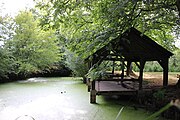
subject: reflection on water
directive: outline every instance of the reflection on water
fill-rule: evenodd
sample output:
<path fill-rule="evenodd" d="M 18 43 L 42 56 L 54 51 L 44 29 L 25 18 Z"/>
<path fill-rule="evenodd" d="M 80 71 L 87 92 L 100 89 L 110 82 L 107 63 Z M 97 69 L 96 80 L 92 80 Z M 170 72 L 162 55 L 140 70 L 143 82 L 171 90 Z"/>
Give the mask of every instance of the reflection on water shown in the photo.
<path fill-rule="evenodd" d="M 121 115 L 122 120 L 142 120 L 149 115 L 146 111 L 140 109 L 136 110 L 132 107 L 128 107 L 127 104 L 123 105 L 117 97 L 111 98 L 107 100 L 102 96 L 98 96 L 97 99 L 98 104 L 89 104 L 89 94 L 85 85 L 77 78 L 31 78 L 25 81 L 21 81 L 10 83 L 0 85 L 0 120 L 33 120 L 31 119 L 40 120 L 114 120 L 122 106 L 125 106 Z"/>

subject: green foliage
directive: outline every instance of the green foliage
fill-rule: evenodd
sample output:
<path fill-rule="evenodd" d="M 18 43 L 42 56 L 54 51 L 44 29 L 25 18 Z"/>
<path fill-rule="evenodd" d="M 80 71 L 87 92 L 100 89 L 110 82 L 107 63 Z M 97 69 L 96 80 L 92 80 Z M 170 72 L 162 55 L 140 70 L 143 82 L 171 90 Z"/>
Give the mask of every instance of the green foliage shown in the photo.
<path fill-rule="evenodd" d="M 175 50 L 176 50 L 174 36 L 171 34 L 167 34 L 170 33 L 171 33 L 170 28 L 161 28 L 159 29 L 149 30 L 147 33 L 148 36 L 152 36 L 150 37 L 157 42 L 158 42 L 158 44 L 162 45 L 164 48 L 172 52 Z"/>
<path fill-rule="evenodd" d="M 65 52 L 65 63 L 67 67 L 71 70 L 72 70 L 72 71 L 74 75 L 75 76 L 84 77 L 85 75 L 88 71 L 87 65 L 85 64 L 83 58 L 82 60 L 81 56 L 77 56 L 77 54 L 74 54 L 76 53 L 70 51 L 66 49 Z"/>
<path fill-rule="evenodd" d="M 109 41 L 121 34 L 126 30 L 132 26 L 137 28 L 144 33 L 153 38 L 166 48 L 173 50 L 174 48 L 174 39 L 171 34 L 176 32 L 178 36 L 179 22 L 178 24 L 179 19 L 178 12 L 176 4 L 175 5 L 176 0 L 166 0 L 165 2 L 161 0 L 156 0 L 150 1 L 145 0 L 141 1 L 135 0 L 80 0 L 71 0 L 67 1 L 61 0 L 53 0 L 46 2 L 42 0 L 38 0 L 37 5 L 40 9 L 42 13 L 41 16 L 41 23 L 42 25 L 58 29 L 62 35 L 66 38 L 66 43 L 67 48 L 79 54 L 85 58 L 101 47 Z"/>
<path fill-rule="evenodd" d="M 107 73 L 107 69 L 109 69 L 108 66 L 110 64 L 107 63 L 103 64 L 102 62 L 99 66 L 96 64 L 90 68 L 86 76 L 89 78 L 91 78 L 91 80 L 102 79 L 104 79 L 108 77 Z"/>
<path fill-rule="evenodd" d="M 71 0 L 67 1 L 61 0 L 53 0 L 49 1 L 37 0 L 37 6 L 40 10 L 41 20 L 41 25 L 51 28 L 56 28 L 61 35 L 65 38 L 64 44 L 66 48 L 75 53 L 82 58 L 85 58 L 90 55 L 113 39 L 122 34 L 126 30 L 131 27 L 135 27 L 167 49 L 171 51 L 175 50 L 174 34 L 179 38 L 179 20 L 178 11 L 177 7 L 176 0 L 168 0 L 164 1 L 160 0 L 145 0 L 141 1 L 135 0 L 78 0 Z M 162 71 L 161 66 L 156 62 L 148 62 L 145 67 L 144 71 L 152 71 L 157 72 Z M 175 57 L 170 59 L 170 71 L 179 71 L 180 66 L 179 68 L 171 63 L 178 63 L 176 55 Z M 133 68 L 137 71 L 140 70 L 136 67 Z M 175 60 L 176 62 L 171 62 Z"/>
<path fill-rule="evenodd" d="M 0 78 L 4 78 L 9 76 L 6 75 L 11 72 L 12 68 L 14 62 L 12 56 L 6 51 L 2 48 L 0 46 L 0 61 L 1 59 L 0 66 Z"/>
<path fill-rule="evenodd" d="M 60 56 L 59 49 L 57 45 L 55 33 L 54 31 L 50 29 L 47 31 L 42 31 L 38 25 L 38 20 L 35 20 L 32 13 L 27 11 L 22 11 L 24 12 L 21 12 L 16 16 L 14 20 L 15 24 L 14 30 L 15 34 L 14 34 L 12 39 L 5 42 L 5 47 L 12 55 L 15 59 L 16 67 L 15 68 L 16 73 L 22 73 L 26 75 L 27 74 L 33 72 L 35 72 L 51 67 L 54 63 L 59 61 Z"/>
<path fill-rule="evenodd" d="M 89 70 L 87 76 L 89 78 L 91 78 L 91 80 L 102 79 L 108 77 L 106 75 L 106 71 L 99 68 L 93 68 Z"/>
<path fill-rule="evenodd" d="M 170 58 L 169 65 L 169 71 L 174 72 L 180 72 L 180 49 L 175 50 L 173 53 L 175 54 Z"/>
<path fill-rule="evenodd" d="M 159 90 L 153 94 L 153 97 L 157 100 L 163 100 L 165 98 L 165 94 L 166 90 L 164 89 L 160 89 L 162 90 Z"/>
<path fill-rule="evenodd" d="M 162 72 L 163 69 L 162 68 L 158 62 L 157 61 L 153 61 L 151 62 L 146 62 L 144 69 L 145 72 Z M 139 68 L 138 67 L 134 65 L 133 68 L 135 71 L 139 71 Z"/>
<path fill-rule="evenodd" d="M 7 40 L 11 39 L 13 34 L 14 34 L 13 27 L 14 25 L 11 17 L 9 16 L 3 16 L 5 17 L 1 16 L 0 17 L 0 41 L 3 41 L 0 43 L 2 43 L 6 40 Z"/>

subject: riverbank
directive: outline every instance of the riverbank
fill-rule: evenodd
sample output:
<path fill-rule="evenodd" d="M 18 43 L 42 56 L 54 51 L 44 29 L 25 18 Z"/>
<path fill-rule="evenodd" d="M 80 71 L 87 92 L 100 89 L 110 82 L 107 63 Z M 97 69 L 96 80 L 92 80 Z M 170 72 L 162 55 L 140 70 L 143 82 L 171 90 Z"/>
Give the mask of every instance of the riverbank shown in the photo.
<path fill-rule="evenodd" d="M 169 83 L 168 87 L 164 88 L 163 89 L 162 83 L 163 85 L 162 77 L 162 73 L 155 72 L 151 73 L 147 72 L 144 75 L 144 82 L 146 83 L 146 87 L 148 87 L 151 89 L 151 93 L 150 94 L 146 94 L 141 96 L 142 97 L 139 102 L 140 104 L 141 105 L 145 107 L 145 109 L 149 110 L 154 112 L 159 110 L 160 109 L 164 106 L 171 102 L 173 100 L 180 99 L 180 88 L 176 85 L 178 81 L 177 74 L 179 73 L 169 73 Z M 161 114 L 165 118 L 173 120 L 180 120 L 180 111 L 179 109 L 175 107 L 172 107 Z"/>
<path fill-rule="evenodd" d="M 25 74 L 21 73 L 10 73 L 3 77 L 0 76 L 0 83 L 5 83 L 17 81 L 21 80 L 25 80 L 29 78 L 38 77 L 67 77 L 71 76 L 72 72 L 70 69 L 62 65 L 63 66 L 57 66 L 56 68 L 52 68 L 47 70 L 43 70 L 39 72 Z"/>

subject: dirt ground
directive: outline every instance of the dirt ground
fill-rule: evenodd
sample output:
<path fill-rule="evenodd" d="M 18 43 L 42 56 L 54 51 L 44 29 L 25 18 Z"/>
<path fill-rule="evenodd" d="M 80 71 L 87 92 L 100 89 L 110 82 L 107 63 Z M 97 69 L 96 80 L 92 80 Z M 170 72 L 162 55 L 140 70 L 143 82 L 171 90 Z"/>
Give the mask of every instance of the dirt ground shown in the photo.
<path fill-rule="evenodd" d="M 143 78 L 144 76 L 144 80 L 147 81 L 148 81 L 149 84 L 155 86 L 162 86 L 163 84 L 163 73 L 159 72 L 145 72 Z M 168 83 L 168 85 L 173 86 L 171 85 L 176 85 L 176 84 L 178 80 L 177 75 L 179 73 L 169 73 L 168 78 L 169 78 Z M 134 73 L 137 74 L 139 73 Z"/>
<path fill-rule="evenodd" d="M 180 73 L 169 73 L 168 80 L 168 87 L 166 87 L 166 91 L 165 96 L 166 96 L 166 100 L 171 101 L 171 100 L 180 99 L 180 87 L 179 89 L 176 85 L 179 79 L 178 77 L 177 79 L 177 74 L 180 74 Z M 150 73 L 152 72 L 145 72 L 143 77 L 144 77 L 145 86 L 152 89 L 155 88 L 161 88 L 159 89 L 163 88 L 163 73 L 159 72 L 155 73 L 157 72 Z M 137 74 L 136 72 L 135 74 Z"/>

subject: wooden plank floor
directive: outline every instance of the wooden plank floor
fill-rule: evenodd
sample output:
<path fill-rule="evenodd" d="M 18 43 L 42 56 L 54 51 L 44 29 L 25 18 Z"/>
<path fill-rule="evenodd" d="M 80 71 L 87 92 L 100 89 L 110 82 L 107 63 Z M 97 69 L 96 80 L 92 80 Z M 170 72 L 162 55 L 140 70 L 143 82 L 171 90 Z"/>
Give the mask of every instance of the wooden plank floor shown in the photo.
<path fill-rule="evenodd" d="M 95 86 L 95 88 L 97 92 L 97 94 L 101 95 L 104 94 L 108 94 L 113 95 L 111 94 L 120 95 L 132 95 L 137 93 L 138 87 L 133 88 L 135 89 L 129 88 L 122 87 L 124 86 L 122 85 L 120 81 L 119 83 L 116 81 L 96 81 Z"/>

